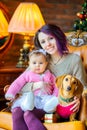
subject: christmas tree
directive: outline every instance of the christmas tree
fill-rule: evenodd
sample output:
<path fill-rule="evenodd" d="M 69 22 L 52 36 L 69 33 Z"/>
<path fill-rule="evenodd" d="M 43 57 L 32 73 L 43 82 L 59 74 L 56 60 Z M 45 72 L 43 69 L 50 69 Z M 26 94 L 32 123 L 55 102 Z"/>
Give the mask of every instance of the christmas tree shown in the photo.
<path fill-rule="evenodd" d="M 86 31 L 87 33 L 87 0 L 84 0 L 84 3 L 82 5 L 82 11 L 77 13 L 78 14 L 76 14 L 79 19 L 76 19 L 74 23 L 74 31 L 81 30 L 82 31 Z"/>

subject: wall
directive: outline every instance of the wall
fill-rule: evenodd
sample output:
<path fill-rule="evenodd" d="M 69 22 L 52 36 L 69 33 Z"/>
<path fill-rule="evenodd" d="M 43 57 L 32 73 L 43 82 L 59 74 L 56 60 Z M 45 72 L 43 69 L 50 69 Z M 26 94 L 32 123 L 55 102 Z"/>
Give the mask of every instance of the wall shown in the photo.
<path fill-rule="evenodd" d="M 73 27 L 74 20 L 77 19 L 76 13 L 80 11 L 81 11 L 82 7 L 83 6 L 81 6 L 84 1 L 85 0 L 0 0 L 3 3 L 8 7 L 9 11 L 10 19 L 12 15 L 16 8 L 19 4 L 21 2 L 33 2 L 37 3 L 40 8 L 46 23 L 53 23 L 61 27 L 64 32 L 66 32 L 72 29 Z M 19 49 L 22 47 L 23 43 L 23 39 L 21 39 L 21 37 L 17 35 L 15 35 L 15 38 L 12 46 L 10 50 L 9 48 L 8 54 L 7 52 L 6 58 L 4 58 L 6 65 L 8 63 L 9 65 L 11 61 L 11 64 L 13 64 L 17 62 L 19 54 Z"/>

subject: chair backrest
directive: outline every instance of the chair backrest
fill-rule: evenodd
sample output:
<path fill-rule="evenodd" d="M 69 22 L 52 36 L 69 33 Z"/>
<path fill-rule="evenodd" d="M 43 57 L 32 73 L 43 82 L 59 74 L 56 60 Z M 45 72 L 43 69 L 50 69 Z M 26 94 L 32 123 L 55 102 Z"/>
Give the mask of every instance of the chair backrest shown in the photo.
<path fill-rule="evenodd" d="M 72 52 L 76 53 L 81 56 L 83 64 L 85 68 L 87 74 L 87 44 L 84 45 L 80 46 L 78 46 L 78 47 L 70 45 L 68 47 L 70 52 Z"/>

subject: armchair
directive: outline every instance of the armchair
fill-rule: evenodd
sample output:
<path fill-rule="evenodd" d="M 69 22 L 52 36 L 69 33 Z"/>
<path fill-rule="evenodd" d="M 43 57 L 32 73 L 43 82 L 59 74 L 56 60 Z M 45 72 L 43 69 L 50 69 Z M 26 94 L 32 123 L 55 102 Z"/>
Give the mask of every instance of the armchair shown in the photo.
<path fill-rule="evenodd" d="M 87 113 L 86 115 L 87 111 L 87 106 L 85 107 L 85 111 L 82 107 L 81 111 L 83 114 L 86 110 L 86 113 L 81 115 L 80 117 L 80 121 L 67 122 L 57 123 L 44 123 L 44 124 L 48 130 L 58 130 L 56 129 L 61 130 L 65 130 L 65 129 L 69 130 L 73 129 L 71 130 L 78 130 L 76 129 L 82 130 L 86 130 L 86 127 L 85 126 L 87 122 L 84 124 L 85 119 L 87 119 Z M 12 130 L 12 117 L 11 113 L 2 111 L 0 113 L 0 129 L 3 130 Z M 85 45 L 78 47 L 73 46 L 69 45 L 68 47 L 70 52 L 78 52 L 80 55 L 82 59 L 84 67 L 85 67 L 86 73 L 87 75 L 87 45 Z M 86 91 L 85 93 L 86 94 L 82 97 L 86 99 L 85 101 L 84 99 L 83 102 L 83 104 L 84 102 L 86 106 L 87 104 L 86 101 L 87 100 L 86 97 L 87 97 Z M 83 106 L 83 105 L 84 104 L 80 105 Z M 87 77 L 86 80 L 87 82 Z M 85 115 L 84 117 L 82 116 Z"/>
<path fill-rule="evenodd" d="M 69 130 L 73 129 L 71 130 L 86 130 L 85 125 L 80 121 L 72 121 L 74 122 L 69 122 L 55 123 L 44 123 L 45 127 L 46 125 L 47 130 L 65 130 L 65 129 Z M 2 112 L 1 110 L 0 115 L 0 130 L 12 130 L 12 117 L 11 113 L 7 112 Z"/>

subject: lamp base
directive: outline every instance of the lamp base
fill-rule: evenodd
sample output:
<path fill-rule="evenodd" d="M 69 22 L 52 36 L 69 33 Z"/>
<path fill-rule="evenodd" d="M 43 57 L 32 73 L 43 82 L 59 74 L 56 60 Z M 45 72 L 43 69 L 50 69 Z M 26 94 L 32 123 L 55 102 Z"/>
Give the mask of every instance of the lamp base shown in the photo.
<path fill-rule="evenodd" d="M 24 68 L 28 67 L 29 63 L 28 65 L 29 59 L 28 57 L 29 49 L 20 49 L 20 55 L 18 63 L 17 63 L 16 67 L 20 68 Z"/>
<path fill-rule="evenodd" d="M 34 44 L 31 42 L 32 38 L 30 37 L 28 36 L 30 35 L 25 35 L 24 37 L 24 41 L 23 48 L 20 49 L 20 55 L 19 60 L 16 66 L 16 67 L 20 68 L 24 67 L 22 68 L 27 68 L 29 64 L 29 55 L 28 57 L 30 50 L 31 52 L 34 48 Z"/>
<path fill-rule="evenodd" d="M 19 61 L 16 66 L 18 68 L 27 68 L 28 66 L 29 65 L 25 65 L 22 61 Z"/>

